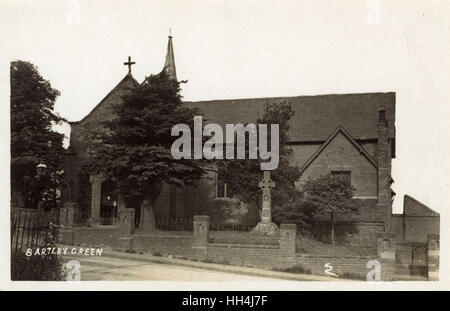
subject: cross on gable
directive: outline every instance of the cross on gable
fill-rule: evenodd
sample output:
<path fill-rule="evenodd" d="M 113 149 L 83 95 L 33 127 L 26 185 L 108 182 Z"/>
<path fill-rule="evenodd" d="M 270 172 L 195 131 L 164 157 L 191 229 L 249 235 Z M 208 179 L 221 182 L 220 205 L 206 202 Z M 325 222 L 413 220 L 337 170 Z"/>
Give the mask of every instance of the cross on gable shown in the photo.
<path fill-rule="evenodd" d="M 275 187 L 275 183 L 272 179 L 271 181 L 270 172 L 271 171 L 264 171 L 264 176 L 263 180 L 259 182 L 259 187 L 263 189 L 264 190 L 269 190 Z"/>
<path fill-rule="evenodd" d="M 124 65 L 128 66 L 128 73 L 131 73 L 131 66 L 135 64 L 136 64 L 136 62 L 132 62 L 131 59 L 131 58 L 132 57 L 128 56 L 128 62 L 124 62 Z"/>

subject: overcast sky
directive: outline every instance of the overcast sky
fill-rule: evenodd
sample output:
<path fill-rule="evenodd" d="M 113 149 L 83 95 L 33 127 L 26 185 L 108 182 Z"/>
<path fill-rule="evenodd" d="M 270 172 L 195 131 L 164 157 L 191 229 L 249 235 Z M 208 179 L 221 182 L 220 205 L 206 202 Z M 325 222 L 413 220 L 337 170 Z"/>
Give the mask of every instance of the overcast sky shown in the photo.
<path fill-rule="evenodd" d="M 403 195 L 407 193 L 443 214 L 448 204 L 449 154 L 449 76 L 450 68 L 449 56 L 450 1 L 377 1 L 373 0 L 337 1 L 330 0 L 298 1 L 166 1 L 68 1 L 12 1 L 0 0 L 0 38 L 10 60 L 17 59 L 30 61 L 39 67 L 40 72 L 61 94 L 57 101 L 56 110 L 64 117 L 72 121 L 80 120 L 128 73 L 123 63 L 129 55 L 137 63 L 133 68 L 133 75 L 139 82 L 147 75 L 159 72 L 162 68 L 166 51 L 168 31 L 172 29 L 178 78 L 189 80 L 182 92 L 186 100 L 194 100 L 370 92 L 397 92 L 396 116 L 397 158 L 393 162 L 394 189 L 397 193 L 394 211 L 401 212 Z"/>

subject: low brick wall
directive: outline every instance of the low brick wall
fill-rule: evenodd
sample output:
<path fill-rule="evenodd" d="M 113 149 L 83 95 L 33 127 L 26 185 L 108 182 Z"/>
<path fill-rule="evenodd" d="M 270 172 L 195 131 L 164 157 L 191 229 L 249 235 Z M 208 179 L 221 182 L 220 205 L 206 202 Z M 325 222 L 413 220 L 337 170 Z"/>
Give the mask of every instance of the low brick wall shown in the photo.
<path fill-rule="evenodd" d="M 279 237 L 277 236 L 266 237 L 255 235 L 250 232 L 232 231 L 208 231 L 208 240 L 210 243 L 227 244 L 242 244 L 265 245 L 279 245 Z"/>
<path fill-rule="evenodd" d="M 270 268 L 274 267 L 278 265 L 282 256 L 282 253 L 279 246 L 265 245 L 233 244 L 218 244 L 208 243 L 207 259 L 212 262 L 223 263 L 228 264 L 250 266 Z"/>
<path fill-rule="evenodd" d="M 244 244 L 226 243 L 207 243 L 207 259 L 212 262 L 225 263 L 237 265 L 252 266 L 265 268 L 288 267 L 294 264 L 295 252 L 296 229 L 296 225 L 290 224 L 282 224 L 277 236 L 270 239 L 278 241 L 276 245 L 265 244 L 256 244 L 248 243 Z"/>
<path fill-rule="evenodd" d="M 119 235 L 117 226 L 98 226 L 94 227 L 73 227 L 73 244 L 78 245 L 94 247 L 101 247 L 108 246 L 115 247 L 117 244 Z"/>
<path fill-rule="evenodd" d="M 263 239 L 249 232 L 245 233 L 233 233 L 220 234 L 216 232 L 209 235 L 209 216 L 194 216 L 193 230 L 188 232 L 166 232 L 162 231 L 140 232 L 134 230 L 134 218 L 133 209 L 121 210 L 120 221 L 114 226 L 73 227 L 68 224 L 61 227 L 60 236 L 60 242 L 68 244 L 92 247 L 99 247 L 110 246 L 117 250 L 139 252 L 144 252 L 166 256 L 171 255 L 175 257 L 227 264 L 257 267 L 269 269 L 278 268 L 288 268 L 298 265 L 308 269 L 314 274 L 326 275 L 325 270 L 330 269 L 324 266 L 329 263 L 333 269 L 328 271 L 339 275 L 350 274 L 363 279 L 372 268 L 367 268 L 368 261 L 376 259 L 381 263 L 381 280 L 394 280 L 395 256 L 395 234 L 378 234 L 377 241 L 378 254 L 371 256 L 354 256 L 348 255 L 338 256 L 302 254 L 296 253 L 296 225 L 282 223 L 277 234 Z M 403 249 L 400 245 L 399 250 Z"/>
<path fill-rule="evenodd" d="M 189 258 L 197 258 L 200 256 L 193 247 L 193 237 L 192 232 L 184 235 L 180 235 L 166 236 L 162 235 L 140 234 L 136 234 L 131 237 L 131 248 L 129 249 L 139 252 L 148 252 L 152 254 L 160 254 L 164 256 L 170 255 L 175 256 Z"/>

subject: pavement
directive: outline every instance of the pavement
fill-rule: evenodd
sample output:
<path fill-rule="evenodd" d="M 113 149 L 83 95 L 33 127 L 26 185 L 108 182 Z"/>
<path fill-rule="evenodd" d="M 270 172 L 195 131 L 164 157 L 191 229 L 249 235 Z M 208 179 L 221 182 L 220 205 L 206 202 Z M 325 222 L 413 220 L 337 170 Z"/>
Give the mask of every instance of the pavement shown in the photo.
<path fill-rule="evenodd" d="M 246 267 L 235 266 L 211 263 L 198 262 L 167 257 L 155 256 L 148 254 L 138 254 L 115 251 L 109 248 L 103 248 L 101 256 L 87 256 L 83 254 L 70 254 L 70 252 L 63 256 L 63 262 L 64 264 L 73 259 L 80 261 L 81 280 L 135 281 L 143 280 L 152 281 L 264 281 L 285 280 L 300 281 L 350 281 L 331 277 L 305 274 L 298 274 Z M 74 248 L 78 250 L 83 247 L 65 245 L 58 245 L 58 247 L 73 249 Z"/>

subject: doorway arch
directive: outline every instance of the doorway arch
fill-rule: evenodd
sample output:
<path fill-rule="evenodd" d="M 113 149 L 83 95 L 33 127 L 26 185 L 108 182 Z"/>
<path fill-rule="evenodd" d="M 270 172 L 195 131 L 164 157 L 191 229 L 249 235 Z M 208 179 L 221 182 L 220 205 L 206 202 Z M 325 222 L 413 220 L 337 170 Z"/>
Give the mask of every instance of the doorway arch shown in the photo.
<path fill-rule="evenodd" d="M 114 224 L 114 220 L 117 218 L 118 196 L 118 187 L 116 182 L 110 179 L 109 179 L 102 183 L 101 188 L 101 198 L 100 215 L 103 225 L 109 225 Z"/>

